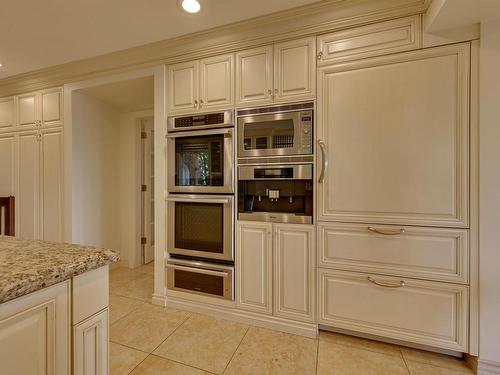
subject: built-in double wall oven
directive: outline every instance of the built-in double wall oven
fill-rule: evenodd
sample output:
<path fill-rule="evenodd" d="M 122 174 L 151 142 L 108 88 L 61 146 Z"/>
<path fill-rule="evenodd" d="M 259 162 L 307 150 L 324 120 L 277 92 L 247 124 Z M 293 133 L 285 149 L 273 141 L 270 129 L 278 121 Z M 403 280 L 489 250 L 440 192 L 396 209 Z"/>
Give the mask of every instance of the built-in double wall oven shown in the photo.
<path fill-rule="evenodd" d="M 167 126 L 167 182 L 169 194 L 167 200 L 167 248 L 170 258 L 167 263 L 167 287 L 171 290 L 177 290 L 226 299 L 233 299 L 234 245 L 234 155 L 235 145 L 233 111 L 169 118 Z"/>

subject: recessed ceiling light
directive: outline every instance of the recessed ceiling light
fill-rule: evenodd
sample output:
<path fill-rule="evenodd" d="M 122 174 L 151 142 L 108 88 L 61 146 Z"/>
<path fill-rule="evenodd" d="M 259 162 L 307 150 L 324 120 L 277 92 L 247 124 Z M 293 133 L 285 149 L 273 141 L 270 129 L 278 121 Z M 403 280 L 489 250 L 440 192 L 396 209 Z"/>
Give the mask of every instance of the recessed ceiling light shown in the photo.
<path fill-rule="evenodd" d="M 201 7 L 201 6 L 198 0 L 181 0 L 181 5 L 184 11 L 188 12 L 189 13 L 197 13 L 200 11 Z"/>
<path fill-rule="evenodd" d="M 0 68 L 3 66 L 0 62 Z"/>

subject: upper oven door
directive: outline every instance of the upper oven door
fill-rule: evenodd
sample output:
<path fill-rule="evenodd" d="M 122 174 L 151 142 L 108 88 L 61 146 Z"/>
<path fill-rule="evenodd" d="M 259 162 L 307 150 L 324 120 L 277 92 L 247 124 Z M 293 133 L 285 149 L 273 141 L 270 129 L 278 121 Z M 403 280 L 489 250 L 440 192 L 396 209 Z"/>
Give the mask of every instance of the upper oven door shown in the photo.
<path fill-rule="evenodd" d="M 299 111 L 281 113 L 254 115 L 239 117 L 237 122 L 238 130 L 238 157 L 278 156 L 302 154 L 301 140 L 301 112 Z"/>
<path fill-rule="evenodd" d="M 167 166 L 168 186 L 169 192 L 203 193 L 234 193 L 234 185 L 233 167 L 234 159 L 234 140 L 232 128 L 218 129 L 176 133 L 167 135 L 168 162 Z"/>
<path fill-rule="evenodd" d="M 233 196 L 178 195 L 170 195 L 167 200 L 168 220 L 168 226 L 167 249 L 170 254 L 175 254 L 208 259 L 233 261 L 233 219 L 234 215 L 233 208 Z"/>

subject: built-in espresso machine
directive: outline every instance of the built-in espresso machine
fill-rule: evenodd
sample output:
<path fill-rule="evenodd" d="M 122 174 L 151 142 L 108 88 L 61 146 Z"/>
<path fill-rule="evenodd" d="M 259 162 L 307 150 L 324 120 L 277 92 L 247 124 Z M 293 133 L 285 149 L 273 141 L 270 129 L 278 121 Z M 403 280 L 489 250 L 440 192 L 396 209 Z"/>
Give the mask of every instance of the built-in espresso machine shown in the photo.
<path fill-rule="evenodd" d="M 311 224 L 313 215 L 313 164 L 291 164 L 289 165 L 247 165 L 238 167 L 238 219 L 243 220 Z"/>

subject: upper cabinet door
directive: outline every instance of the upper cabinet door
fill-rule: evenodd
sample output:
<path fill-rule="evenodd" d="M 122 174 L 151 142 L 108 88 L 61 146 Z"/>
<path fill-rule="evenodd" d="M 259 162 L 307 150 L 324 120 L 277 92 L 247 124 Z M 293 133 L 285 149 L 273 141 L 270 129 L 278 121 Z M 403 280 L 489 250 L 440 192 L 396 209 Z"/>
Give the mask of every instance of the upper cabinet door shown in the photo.
<path fill-rule="evenodd" d="M 15 170 L 16 164 L 16 136 L 12 133 L 8 134 L 0 134 L 0 197 L 15 196 L 16 194 L 16 174 Z"/>
<path fill-rule="evenodd" d="M 271 103 L 273 100 L 273 46 L 266 46 L 240 52 L 236 54 L 236 105 L 250 105 Z"/>
<path fill-rule="evenodd" d="M 6 98 L 0 98 L 0 131 L 9 131 L 13 129 L 16 123 L 15 107 L 14 97 L 10 97 Z"/>
<path fill-rule="evenodd" d="M 41 125 L 45 127 L 57 126 L 61 126 L 63 121 L 62 92 L 61 88 L 56 89 L 48 90 L 41 92 Z"/>
<path fill-rule="evenodd" d="M 459 44 L 391 55 L 320 68 L 318 75 L 318 129 L 319 149 L 324 148 L 323 157 L 319 157 L 318 174 L 322 182 L 318 186 L 318 220 L 356 222 L 461 227 L 467 227 L 469 194 L 468 185 L 469 156 L 468 149 L 469 123 L 468 119 L 470 44 Z"/>
<path fill-rule="evenodd" d="M 21 127 L 35 127 L 39 119 L 37 118 L 38 108 L 38 94 L 32 93 L 18 96 L 18 125 Z"/>
<path fill-rule="evenodd" d="M 316 95 L 316 55 L 315 38 L 311 37 L 278 44 L 274 46 L 274 95 L 275 101 L 287 101 L 314 98 Z"/>
<path fill-rule="evenodd" d="M 184 113 L 197 111 L 199 107 L 198 89 L 199 83 L 199 61 L 194 61 L 192 62 L 184 63 L 168 66 L 168 88 L 168 104 L 169 114 L 182 112 Z"/>
<path fill-rule="evenodd" d="M 200 61 L 200 110 L 231 106 L 234 104 L 234 55 L 230 54 L 204 59 Z"/>
<path fill-rule="evenodd" d="M 421 20 L 421 15 L 411 16 L 340 31 L 318 36 L 318 65 L 322 65 L 388 54 L 416 49 L 420 48 L 422 43 Z"/>

